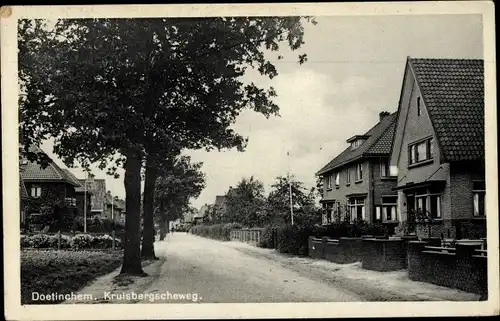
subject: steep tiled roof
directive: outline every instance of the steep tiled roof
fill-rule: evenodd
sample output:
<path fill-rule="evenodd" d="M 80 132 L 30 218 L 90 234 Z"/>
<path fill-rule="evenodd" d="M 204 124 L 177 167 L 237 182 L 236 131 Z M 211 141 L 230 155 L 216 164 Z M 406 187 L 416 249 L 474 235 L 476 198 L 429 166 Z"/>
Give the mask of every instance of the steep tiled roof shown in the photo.
<path fill-rule="evenodd" d="M 42 166 L 36 162 L 28 161 L 26 165 L 25 164 L 21 174 L 24 181 L 38 182 L 49 181 L 51 182 L 56 181 L 63 181 L 75 186 L 79 186 L 79 184 L 71 178 L 67 176 L 66 172 L 51 160 L 45 168 L 42 168 Z M 35 146 L 30 147 L 30 151 L 38 153 L 44 153 L 41 149 Z"/>
<path fill-rule="evenodd" d="M 77 188 L 76 186 L 75 191 L 77 191 L 81 189 L 83 189 L 83 187 L 81 183 L 77 177 L 71 172 L 70 173 L 69 169 L 63 169 L 64 172 L 67 177 L 76 184 L 77 184 Z"/>
<path fill-rule="evenodd" d="M 215 206 L 220 207 L 224 205 L 226 198 L 227 197 L 223 195 L 221 196 L 216 196 L 215 205 Z"/>
<path fill-rule="evenodd" d="M 409 58 L 409 62 L 416 78 L 433 125 L 445 159 L 449 161 L 476 160 L 484 158 L 484 73 L 483 60 L 473 59 L 421 59 Z"/>
<path fill-rule="evenodd" d="M 25 199 L 29 198 L 26 187 L 20 173 L 20 195 L 21 199 Z"/>
<path fill-rule="evenodd" d="M 353 150 L 350 146 L 341 153 L 316 173 L 316 175 L 321 175 L 336 168 L 358 159 L 364 156 L 375 155 L 385 155 L 389 154 L 391 150 L 392 140 L 394 136 L 395 127 L 396 113 L 390 114 L 392 115 L 387 116 L 365 134 L 362 136 L 369 136 L 369 138 L 359 146 Z"/>

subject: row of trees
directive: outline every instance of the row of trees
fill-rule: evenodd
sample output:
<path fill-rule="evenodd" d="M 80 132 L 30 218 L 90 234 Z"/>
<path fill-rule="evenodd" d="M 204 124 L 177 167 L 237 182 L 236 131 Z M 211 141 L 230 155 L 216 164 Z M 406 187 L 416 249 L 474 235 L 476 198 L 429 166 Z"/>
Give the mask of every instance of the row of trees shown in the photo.
<path fill-rule="evenodd" d="M 319 195 L 318 189 L 313 187 L 309 191 L 305 188 L 303 183 L 293 178 L 293 176 L 280 176 L 275 179 L 268 194 L 265 194 L 264 184 L 253 176 L 242 179 L 237 186 L 228 192 L 224 207 L 222 210 L 214 208 L 210 216 L 211 216 L 214 223 L 238 223 L 248 227 L 260 227 L 271 224 L 291 224 L 291 206 L 293 210 L 294 224 L 301 225 L 312 225 L 321 223 L 322 211 L 316 201 Z"/>
<path fill-rule="evenodd" d="M 283 44 L 295 51 L 303 45 L 303 23 L 315 21 L 304 17 L 220 17 L 216 18 L 122 19 L 67 19 L 54 21 L 34 20 L 19 20 L 18 31 L 20 100 L 20 139 L 30 160 L 46 164 L 37 154 L 30 153 L 29 145 L 37 145 L 51 137 L 54 141 L 54 151 L 70 168 L 78 162 L 84 169 L 96 164 L 118 178 L 117 169 L 123 167 L 127 214 L 125 227 L 126 239 L 121 274 L 144 275 L 141 265 L 141 170 L 144 177 L 142 257 L 153 257 L 155 195 L 177 195 L 175 191 L 155 192 L 157 187 L 162 190 L 162 179 L 172 176 L 183 149 L 245 148 L 247 140 L 229 127 L 243 109 L 249 108 L 266 116 L 277 115 L 279 110 L 272 98 L 277 95 L 273 88 L 261 88 L 254 83 L 246 84 L 241 79 L 248 69 L 255 69 L 262 75 L 272 78 L 279 74 L 271 59 L 282 59 L 281 55 L 274 58 L 269 53 L 278 51 Z M 167 209 L 175 198 L 158 196 L 159 212 Z M 305 54 L 299 54 L 299 64 L 306 60 Z"/>

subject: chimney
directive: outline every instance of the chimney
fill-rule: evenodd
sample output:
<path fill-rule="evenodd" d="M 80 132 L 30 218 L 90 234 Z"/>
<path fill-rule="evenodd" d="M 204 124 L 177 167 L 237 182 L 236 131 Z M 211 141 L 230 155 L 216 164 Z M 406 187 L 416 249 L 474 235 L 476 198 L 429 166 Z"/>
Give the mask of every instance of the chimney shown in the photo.
<path fill-rule="evenodd" d="M 390 113 L 386 111 L 383 111 L 379 113 L 380 121 L 381 121 L 386 117 L 390 115 Z"/>

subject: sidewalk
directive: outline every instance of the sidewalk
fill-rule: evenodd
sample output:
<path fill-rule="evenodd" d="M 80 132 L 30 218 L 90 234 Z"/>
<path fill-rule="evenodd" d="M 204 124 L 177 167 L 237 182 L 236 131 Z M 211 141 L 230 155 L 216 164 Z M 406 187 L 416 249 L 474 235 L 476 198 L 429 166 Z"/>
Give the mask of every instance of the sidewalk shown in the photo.
<path fill-rule="evenodd" d="M 306 273 L 312 278 L 320 279 L 333 285 L 345 287 L 363 297 L 368 301 L 450 301 L 479 301 L 480 295 L 475 294 L 422 282 L 413 281 L 408 278 L 406 270 L 387 272 L 381 272 L 362 269 L 360 262 L 349 264 L 338 264 L 324 260 L 318 260 L 306 257 L 299 257 L 282 254 L 272 249 L 266 249 L 239 242 L 227 242 L 226 245 L 249 255 L 262 257 L 279 262 L 290 269 Z"/>

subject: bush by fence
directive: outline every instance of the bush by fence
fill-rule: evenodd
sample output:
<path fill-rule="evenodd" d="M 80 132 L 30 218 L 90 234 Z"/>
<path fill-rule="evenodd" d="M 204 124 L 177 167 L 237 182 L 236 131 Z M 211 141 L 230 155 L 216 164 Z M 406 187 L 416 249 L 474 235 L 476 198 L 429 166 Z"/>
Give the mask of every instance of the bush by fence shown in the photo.
<path fill-rule="evenodd" d="M 37 248 L 41 249 L 46 248 L 55 248 L 80 250 L 83 249 L 99 249 L 112 248 L 113 240 L 112 236 L 105 234 L 98 235 L 86 234 L 77 234 L 73 236 L 62 234 L 61 233 L 60 238 L 58 234 L 49 235 L 51 234 L 34 234 L 30 235 L 21 235 L 20 240 L 21 248 Z M 122 243 L 119 238 L 115 238 L 115 247 L 119 248 L 122 247 Z"/>
<path fill-rule="evenodd" d="M 241 225 L 237 223 L 229 223 L 227 224 L 201 225 L 192 226 L 189 232 L 195 235 L 225 241 L 230 241 L 230 234 L 231 230 L 241 228 Z"/>

